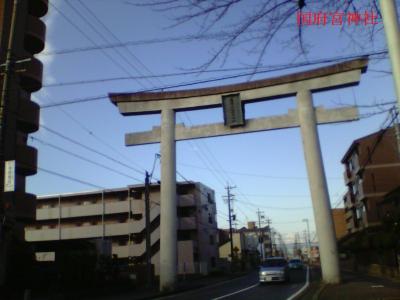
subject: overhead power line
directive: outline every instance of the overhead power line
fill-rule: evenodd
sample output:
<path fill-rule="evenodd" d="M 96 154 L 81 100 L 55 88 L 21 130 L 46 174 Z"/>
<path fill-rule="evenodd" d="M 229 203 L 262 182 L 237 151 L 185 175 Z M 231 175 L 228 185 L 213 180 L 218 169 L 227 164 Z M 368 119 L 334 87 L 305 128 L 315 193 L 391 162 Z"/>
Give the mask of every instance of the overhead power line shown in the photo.
<path fill-rule="evenodd" d="M 128 161 L 140 169 L 142 169 L 144 173 L 145 172 L 144 168 L 135 162 L 126 155 L 125 155 L 109 143 L 94 132 L 94 130 L 90 129 L 85 125 L 84 125 L 82 121 L 75 117 L 64 108 L 62 107 L 57 107 L 66 117 L 75 123 L 84 131 L 98 142 L 110 149 L 115 153 L 124 159 Z M 53 103 L 53 102 L 50 98 L 45 91 L 41 95 L 45 95 L 48 100 Z"/>
<path fill-rule="evenodd" d="M 151 72 L 145 64 L 126 46 L 122 46 L 125 50 L 126 54 L 127 54 L 140 66 L 138 67 L 132 65 L 131 61 L 124 58 L 124 59 L 129 65 L 133 67 L 139 75 L 143 77 L 146 76 L 142 73 L 141 68 L 151 74 Z M 78 1 L 82 7 L 84 7 L 89 14 L 100 24 L 102 28 L 104 28 L 107 33 L 116 41 L 120 43 L 122 43 L 121 41 L 106 25 L 83 1 L 79 0 Z M 147 79 L 144 79 L 151 85 L 153 85 L 152 82 Z M 122 57 L 122 52 L 121 55 Z"/>
<path fill-rule="evenodd" d="M 97 154 L 107 159 L 136 172 L 144 176 L 144 172 L 133 167 L 110 156 L 90 147 L 81 143 L 54 130 L 40 123 L 40 127 L 52 133 L 53 134 L 58 136 L 66 140 L 87 150 Z"/>
<path fill-rule="evenodd" d="M 105 189 L 105 187 L 100 186 L 77 178 L 65 175 L 54 171 L 43 168 L 38 166 L 37 169 L 46 173 L 51 174 L 55 176 L 59 177 L 85 185 L 100 189 Z"/>
<path fill-rule="evenodd" d="M 124 42 L 120 41 L 113 43 L 104 44 L 95 46 L 79 47 L 72 48 L 68 49 L 62 49 L 51 51 L 42 52 L 40 55 L 53 55 L 68 54 L 80 52 L 86 52 L 96 50 L 116 48 L 122 47 L 147 45 L 163 43 L 170 42 L 184 42 L 196 40 L 209 40 L 217 38 L 227 38 L 231 35 L 227 32 L 223 32 L 203 34 L 191 35 L 184 35 L 173 37 L 157 38 L 141 40 L 133 40 Z"/>
<path fill-rule="evenodd" d="M 162 86 L 149 89 L 134 91 L 129 91 L 133 93 L 144 92 L 150 92 L 169 89 L 176 88 L 185 87 L 193 85 L 201 84 L 243 77 L 258 74 L 263 74 L 275 71 L 280 71 L 300 67 L 313 65 L 340 61 L 373 56 L 387 54 L 387 50 L 382 50 L 375 52 L 367 53 L 363 55 L 358 55 L 346 56 L 331 58 L 299 63 L 300 64 L 293 64 L 278 66 L 276 68 L 272 69 L 255 71 L 237 74 L 221 77 L 217 77 L 201 80 L 192 81 L 179 83 L 177 84 Z M 108 95 L 102 95 L 93 96 L 60 101 L 56 102 L 58 103 L 42 105 L 41 108 L 49 108 L 58 106 L 75 104 L 94 101 L 108 98 Z"/>
<path fill-rule="evenodd" d="M 256 177 L 272 179 L 280 179 L 289 180 L 287 179 L 294 180 L 308 180 L 308 177 L 285 176 L 276 176 L 260 174 L 242 172 L 238 172 L 229 170 L 224 171 L 230 174 L 243 176 Z M 211 169 L 206 167 L 198 166 L 190 164 L 183 163 L 179 163 L 180 165 L 192 168 L 200 169 L 210 171 L 218 172 L 222 172 L 222 171 L 215 169 Z M 339 180 L 343 180 L 343 178 L 337 177 L 327 177 L 330 179 Z"/>
<path fill-rule="evenodd" d="M 50 2 L 50 4 L 66 21 L 85 37 L 89 42 L 95 46 L 99 45 L 85 32 L 70 18 L 60 10 L 57 6 Z M 107 52 L 103 49 L 100 49 L 105 56 L 112 62 L 121 70 L 126 74 L 131 77 L 131 74 L 126 68 Z M 79 11 L 72 5 L 70 5 L 66 0 L 66 4 L 72 8 L 78 15 L 81 15 Z M 143 86 L 140 81 L 135 80 L 139 85 Z M 86 23 L 86 20 L 83 16 L 82 18 Z"/>
<path fill-rule="evenodd" d="M 31 140 L 36 141 L 42 144 L 74 157 L 79 159 L 90 163 L 97 166 L 115 173 L 137 181 L 141 182 L 144 180 L 139 179 L 127 174 L 114 169 L 90 159 L 83 156 L 79 154 L 66 150 L 65 149 L 51 143 L 47 142 L 35 137 L 31 136 Z"/>

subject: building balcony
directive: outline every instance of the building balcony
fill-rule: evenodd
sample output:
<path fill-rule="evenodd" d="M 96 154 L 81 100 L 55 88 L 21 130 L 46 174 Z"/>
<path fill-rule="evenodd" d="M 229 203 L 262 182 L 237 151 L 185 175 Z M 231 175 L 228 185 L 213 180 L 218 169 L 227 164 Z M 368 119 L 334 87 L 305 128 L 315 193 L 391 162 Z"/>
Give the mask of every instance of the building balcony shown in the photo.
<path fill-rule="evenodd" d="M 28 15 L 27 19 L 27 23 L 25 31 L 24 44 L 24 48 L 32 54 L 40 53 L 44 48 L 45 37 L 46 31 L 46 27 L 45 23 L 35 16 Z"/>
<path fill-rule="evenodd" d="M 4 193 L 2 200 L 4 208 L 5 208 L 7 213 L 11 215 L 16 219 L 19 220 L 23 219 L 29 222 L 33 222 L 35 214 L 36 196 L 32 194 L 27 193 L 20 191 L 15 191 L 11 192 Z"/>
<path fill-rule="evenodd" d="M 112 248 L 112 254 L 118 256 L 118 258 L 135 257 L 141 256 L 146 253 L 146 241 L 144 238 L 141 243 L 128 245 L 121 246 L 113 245 Z M 151 234 L 151 245 L 154 245 L 160 238 L 160 227 L 157 227 Z"/>
<path fill-rule="evenodd" d="M 26 71 L 20 73 L 20 79 L 21 87 L 28 92 L 32 93 L 38 91 L 42 86 L 42 79 L 43 67 L 42 63 L 37 58 L 31 57 L 31 53 L 27 52 L 25 58 L 29 58 L 30 56 L 31 60 L 27 62 L 21 63 L 21 68 Z"/>
<path fill-rule="evenodd" d="M 38 17 L 42 17 L 47 13 L 48 9 L 48 0 L 29 0 L 28 6 L 28 10 L 30 14 L 35 16 Z"/>
<path fill-rule="evenodd" d="M 36 174 L 37 170 L 37 149 L 33 147 L 24 145 L 17 145 L 16 152 L 16 162 L 17 172 L 22 175 L 27 176 L 28 176 Z"/>
<path fill-rule="evenodd" d="M 183 230 L 190 230 L 197 229 L 197 225 L 196 218 L 194 217 L 180 217 L 178 221 L 178 229 Z"/>
<path fill-rule="evenodd" d="M 344 196 L 343 198 L 344 202 L 345 209 L 347 210 L 351 210 L 354 206 L 355 201 L 355 197 L 352 195 L 350 189 Z"/>
<path fill-rule="evenodd" d="M 116 214 L 129 212 L 129 202 L 127 199 L 126 201 L 106 202 L 105 201 L 104 208 L 102 203 L 91 204 L 73 205 L 74 206 L 61 205 L 61 219 L 69 218 L 102 215 L 104 209 L 104 215 Z M 53 207 L 44 207 L 36 209 L 36 220 L 45 220 L 58 219 L 60 216 L 60 209 L 56 203 Z M 133 214 L 140 213 L 144 213 L 144 202 L 136 200 L 131 200 L 131 210 Z M 63 199 L 62 197 L 61 202 L 62 204 Z M 38 201 L 41 202 L 40 198 Z"/>
<path fill-rule="evenodd" d="M 70 226 L 61 225 L 61 228 L 37 229 L 29 228 L 25 229 L 25 239 L 30 242 L 37 241 L 62 240 L 86 238 L 93 238 L 105 236 L 116 236 L 127 235 L 131 233 L 141 233 L 145 228 L 145 219 L 143 218 L 137 221 L 133 220 L 123 223 L 113 223 L 111 224 L 107 223 L 96 225 Z M 152 221 L 160 215 L 160 208 L 157 206 L 150 211 L 150 220 Z"/>
<path fill-rule="evenodd" d="M 352 210 L 348 210 L 347 212 L 346 210 L 345 216 L 346 221 L 347 220 L 353 217 L 353 213 Z"/>
<path fill-rule="evenodd" d="M 358 192 L 357 190 L 356 198 L 357 202 L 361 201 L 366 197 L 363 189 L 363 186 L 360 184 L 358 187 Z"/>
<path fill-rule="evenodd" d="M 25 133 L 31 133 L 37 131 L 39 127 L 39 114 L 40 108 L 38 104 L 32 101 L 28 98 L 30 97 L 28 93 L 24 93 L 19 100 L 19 106 L 17 114 L 18 128 Z"/>
<path fill-rule="evenodd" d="M 343 174 L 345 184 L 348 185 L 352 183 L 355 179 L 355 174 L 352 172 L 348 170 L 345 170 Z"/>
<path fill-rule="evenodd" d="M 196 203 L 195 198 L 193 194 L 188 194 L 184 195 L 180 195 L 178 199 L 178 205 L 181 207 L 187 207 L 196 206 Z"/>

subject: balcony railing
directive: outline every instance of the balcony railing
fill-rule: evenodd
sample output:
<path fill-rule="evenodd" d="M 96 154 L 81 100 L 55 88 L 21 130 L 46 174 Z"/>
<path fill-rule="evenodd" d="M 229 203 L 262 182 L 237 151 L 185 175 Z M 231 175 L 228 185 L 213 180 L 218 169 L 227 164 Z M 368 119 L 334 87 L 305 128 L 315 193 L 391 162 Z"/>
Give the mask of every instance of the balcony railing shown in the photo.
<path fill-rule="evenodd" d="M 131 256 L 142 256 L 146 251 L 146 241 L 144 238 L 141 243 L 121 246 L 112 246 L 112 254 L 118 256 L 118 258 L 123 258 Z M 160 238 L 160 227 L 157 227 L 151 234 L 151 245 L 154 245 Z"/>
<path fill-rule="evenodd" d="M 38 241 L 61 240 L 85 238 L 92 238 L 106 236 L 114 236 L 127 235 L 130 233 L 141 233 L 145 228 L 145 219 L 143 218 L 140 220 L 130 220 L 130 222 L 120 223 L 92 225 L 88 225 L 69 227 L 64 226 L 48 229 L 37 229 L 29 228 L 25 229 L 25 239 L 28 241 Z M 160 210 L 159 206 L 154 206 L 150 212 L 150 220 L 152 221 L 160 215 Z"/>
<path fill-rule="evenodd" d="M 78 217 L 94 216 L 103 214 L 103 203 L 97 203 L 95 204 L 86 204 L 69 206 L 61 204 L 61 219 L 67 218 Z M 104 207 L 104 215 L 110 214 L 127 213 L 129 212 L 129 201 L 127 200 L 125 201 L 105 202 Z M 58 219 L 59 217 L 60 208 L 56 205 L 55 207 L 50 207 L 38 208 L 36 211 L 36 220 L 43 220 Z M 131 210 L 133 214 L 138 212 L 143 213 L 144 211 L 144 201 L 131 200 Z"/>
<path fill-rule="evenodd" d="M 193 194 L 188 194 L 184 195 L 180 195 L 178 199 L 178 205 L 181 207 L 186 207 L 195 206 L 196 204 L 195 199 Z"/>
<path fill-rule="evenodd" d="M 100 202 L 92 204 L 73 205 L 69 206 L 62 203 L 63 199 L 61 198 L 61 219 L 68 218 L 103 215 L 103 204 Z M 104 207 L 104 215 L 123 213 L 129 213 L 129 200 L 124 201 L 105 202 Z M 60 209 L 56 203 L 54 207 L 44 207 L 36 209 L 36 220 L 44 220 L 59 219 L 59 215 Z M 194 195 L 189 194 L 179 196 L 178 201 L 178 205 L 182 207 L 196 206 Z M 145 209 L 144 205 L 144 201 L 136 200 L 131 200 L 131 209 L 132 213 L 144 213 Z"/>
<path fill-rule="evenodd" d="M 190 230 L 195 229 L 197 228 L 197 224 L 196 219 L 195 217 L 181 217 L 183 218 L 179 218 L 178 228 L 181 230 Z"/>

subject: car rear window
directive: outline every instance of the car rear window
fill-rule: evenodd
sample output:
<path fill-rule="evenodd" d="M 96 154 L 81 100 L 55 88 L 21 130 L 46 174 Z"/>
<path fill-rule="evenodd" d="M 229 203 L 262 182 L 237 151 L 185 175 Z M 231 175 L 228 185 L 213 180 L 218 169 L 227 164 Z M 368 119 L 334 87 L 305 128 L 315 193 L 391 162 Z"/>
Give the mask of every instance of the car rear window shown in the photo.
<path fill-rule="evenodd" d="M 268 260 L 267 258 L 262 264 L 263 267 L 270 267 L 285 266 L 287 264 L 286 260 L 282 259 L 274 259 Z"/>
<path fill-rule="evenodd" d="M 289 261 L 291 263 L 298 263 L 302 262 L 298 259 L 294 259 Z"/>

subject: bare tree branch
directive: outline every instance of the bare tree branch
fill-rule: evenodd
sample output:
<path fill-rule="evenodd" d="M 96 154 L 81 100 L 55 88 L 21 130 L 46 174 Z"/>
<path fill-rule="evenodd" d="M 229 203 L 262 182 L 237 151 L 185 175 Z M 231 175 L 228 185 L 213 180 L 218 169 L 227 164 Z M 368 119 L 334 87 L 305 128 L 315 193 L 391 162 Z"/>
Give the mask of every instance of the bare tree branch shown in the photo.
<path fill-rule="evenodd" d="M 267 50 L 280 33 L 286 32 L 282 36 L 291 44 L 297 43 L 297 50 L 302 57 L 307 54 L 305 27 L 297 25 L 296 12 L 318 13 L 322 11 L 327 12 L 330 16 L 340 13 L 348 17 L 343 19 L 343 25 L 340 31 L 352 45 L 362 49 L 369 44 L 373 44 L 375 36 L 382 30 L 382 23 L 365 26 L 357 23 L 352 25 L 348 15 L 357 13 L 363 16 L 369 12 L 381 17 L 381 13 L 375 0 L 265 0 L 131 0 L 125 2 L 136 6 L 147 7 L 166 14 L 172 14 L 172 27 L 182 25 L 194 21 L 201 21 L 198 36 L 201 36 L 220 25 L 223 25 L 223 30 L 226 34 L 221 37 L 214 37 L 219 44 L 205 63 L 193 69 L 203 71 L 218 61 L 226 62 L 232 49 L 240 44 L 252 42 L 253 52 L 257 52 L 254 64 L 254 71 L 261 65 Z M 231 21 L 231 16 L 242 16 L 236 21 Z M 291 29 L 294 35 L 287 34 Z M 256 32 L 262 34 L 254 34 Z"/>

